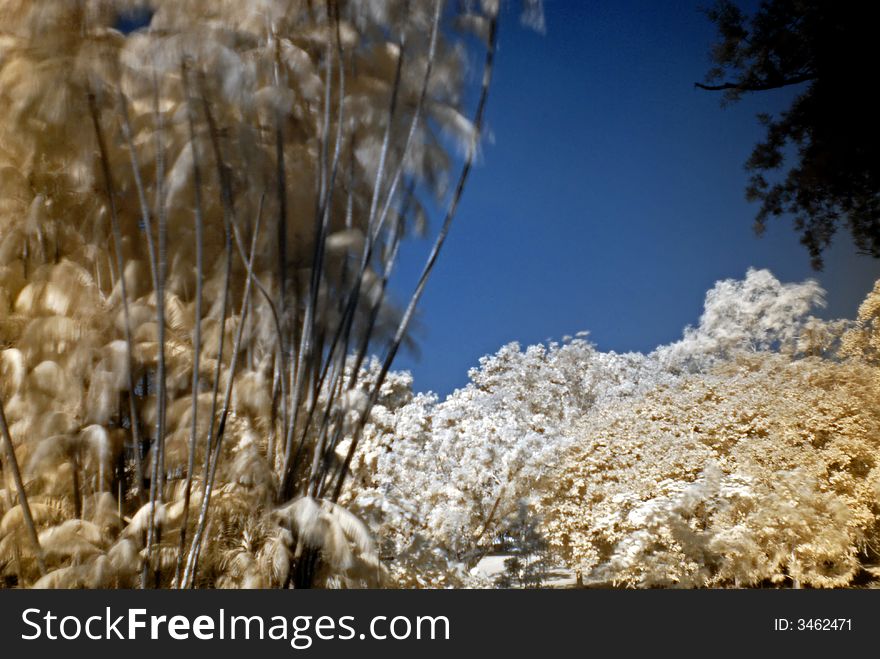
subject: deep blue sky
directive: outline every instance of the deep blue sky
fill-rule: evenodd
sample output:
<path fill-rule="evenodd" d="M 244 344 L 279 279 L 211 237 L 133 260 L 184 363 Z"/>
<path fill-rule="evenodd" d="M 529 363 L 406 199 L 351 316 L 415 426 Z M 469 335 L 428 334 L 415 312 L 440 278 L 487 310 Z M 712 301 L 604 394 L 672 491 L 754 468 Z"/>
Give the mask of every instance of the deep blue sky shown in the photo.
<path fill-rule="evenodd" d="M 600 350 L 647 351 L 679 337 L 685 325 L 697 323 L 705 293 L 718 278 L 743 277 L 748 266 L 771 269 L 783 282 L 817 278 L 828 291 L 829 304 L 822 316 L 850 317 L 880 274 L 880 261 L 856 255 L 848 233 L 839 233 L 821 274 L 811 270 L 807 253 L 787 219 L 774 221 L 765 235 L 758 239 L 751 228 L 757 207 L 744 201 L 745 161 L 761 132 L 754 114 L 785 107 L 790 91 L 754 96 L 722 110 L 719 96 L 693 89 L 709 67 L 708 51 L 716 30 L 698 8 L 710 2 L 546 0 L 547 31 L 544 37 L 519 26 L 515 3 L 506 3 L 507 13 L 501 27 L 496 71 L 487 114 L 492 141 L 485 145 L 482 163 L 472 174 L 450 236 L 423 297 L 416 336 L 422 357 L 402 353 L 394 367 L 413 371 L 415 389 L 446 394 L 467 382 L 467 371 L 484 355 L 515 339 L 525 345 L 587 329 Z M 407 244 L 394 289 L 398 300 L 408 295 L 427 250 L 424 242 Z"/>

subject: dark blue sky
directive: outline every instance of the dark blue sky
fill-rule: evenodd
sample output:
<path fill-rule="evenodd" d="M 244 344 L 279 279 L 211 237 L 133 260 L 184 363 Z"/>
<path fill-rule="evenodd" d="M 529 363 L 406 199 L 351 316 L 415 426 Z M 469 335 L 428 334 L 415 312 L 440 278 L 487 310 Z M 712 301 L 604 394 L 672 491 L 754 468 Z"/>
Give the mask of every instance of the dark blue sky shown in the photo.
<path fill-rule="evenodd" d="M 416 338 L 422 355 L 401 354 L 394 367 L 413 371 L 415 389 L 446 394 L 467 382 L 467 369 L 512 339 L 527 345 L 587 329 L 600 350 L 648 350 L 679 337 L 684 326 L 698 321 L 704 295 L 718 278 L 743 277 L 748 266 L 771 269 L 783 282 L 816 277 L 828 292 L 829 305 L 822 316 L 850 317 L 880 274 L 880 261 L 856 254 L 848 233 L 839 232 L 822 273 L 813 272 L 789 220 L 776 220 L 761 239 L 751 230 L 756 207 L 744 201 L 745 161 L 761 132 L 754 114 L 786 107 L 790 90 L 755 96 L 721 109 L 718 95 L 693 89 L 709 67 L 708 51 L 716 30 L 698 8 L 709 2 L 546 0 L 547 31 L 543 36 L 518 26 L 515 3 L 506 3 L 508 12 L 501 26 L 496 72 L 487 115 L 492 140 L 485 145 L 482 163 L 472 174 L 450 236 L 423 297 Z M 409 294 L 427 250 L 426 241 L 407 244 L 395 286 L 398 300 Z"/>

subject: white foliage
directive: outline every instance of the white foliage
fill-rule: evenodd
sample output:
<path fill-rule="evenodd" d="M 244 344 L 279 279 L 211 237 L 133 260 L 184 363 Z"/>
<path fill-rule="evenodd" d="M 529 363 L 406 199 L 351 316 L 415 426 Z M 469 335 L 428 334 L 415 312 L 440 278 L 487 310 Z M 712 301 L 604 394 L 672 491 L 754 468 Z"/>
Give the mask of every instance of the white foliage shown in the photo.
<path fill-rule="evenodd" d="M 827 354 L 845 323 L 820 321 L 807 314 L 824 299 L 817 283 L 782 284 L 767 271 L 750 270 L 743 281 L 720 281 L 707 295 L 705 310 L 696 329 L 688 328 L 682 340 L 648 354 L 599 352 L 583 338 L 522 349 L 513 342 L 469 372 L 471 382 L 442 401 L 432 394 L 409 394 L 409 380 L 389 377 L 389 399 L 380 399 L 352 467 L 354 479 L 344 498 L 370 525 L 380 542 L 392 574 L 403 584 L 440 586 L 473 582 L 464 572 L 490 548 L 524 500 L 537 515 L 549 504 L 538 495 L 556 488 L 560 462 L 575 445 L 590 446 L 578 453 L 586 479 L 562 519 L 587 505 L 590 510 L 589 542 L 576 546 L 581 568 L 599 578 L 634 585 L 701 585 L 741 580 L 743 574 L 802 580 L 819 585 L 840 583 L 853 575 L 854 548 L 868 520 L 863 505 L 843 494 L 821 493 L 821 471 L 799 471 L 788 437 L 774 449 L 781 456 L 766 480 L 736 469 L 700 430 L 701 418 L 710 426 L 731 408 L 713 409 L 713 399 L 690 400 L 689 377 L 720 393 L 730 384 L 750 397 L 732 402 L 749 432 L 766 433 L 759 411 L 765 403 L 759 381 L 768 375 L 747 370 L 712 374 L 713 365 L 736 362 L 739 355 L 784 365 L 796 354 Z M 681 390 L 689 404 L 687 418 L 652 421 L 646 396 L 676 397 Z M 824 577 L 811 565 L 810 537 L 826 546 L 829 566 Z M 751 572 L 745 567 L 755 546 L 779 548 Z M 786 508 L 793 488 L 802 488 L 799 518 Z M 854 486 L 863 497 L 869 486 L 837 477 L 838 492 Z M 801 403 L 804 389 L 795 389 L 790 409 Z M 810 387 L 808 364 L 795 372 Z M 770 367 L 771 375 L 792 383 L 791 376 Z M 747 444 L 736 459 L 747 463 Z"/>
<path fill-rule="evenodd" d="M 682 340 L 660 348 L 656 352 L 657 358 L 667 367 L 677 369 L 699 370 L 715 359 L 726 358 L 741 350 L 756 351 L 778 349 L 792 351 L 811 310 L 825 305 L 823 289 L 812 279 L 799 284 L 782 284 L 767 270 L 749 269 L 744 280 L 721 280 L 707 293 L 703 312 L 698 327 L 686 329 Z"/>

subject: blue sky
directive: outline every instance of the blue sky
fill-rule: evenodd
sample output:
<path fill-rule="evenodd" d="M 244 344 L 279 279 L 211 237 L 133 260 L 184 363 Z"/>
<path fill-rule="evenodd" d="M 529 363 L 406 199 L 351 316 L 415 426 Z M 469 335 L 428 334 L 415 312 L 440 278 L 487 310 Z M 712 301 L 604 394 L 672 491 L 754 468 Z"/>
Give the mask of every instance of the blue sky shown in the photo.
<path fill-rule="evenodd" d="M 825 317 L 850 317 L 880 274 L 880 261 L 856 254 L 848 233 L 839 232 L 822 273 L 814 272 L 789 220 L 779 219 L 758 239 L 752 229 L 756 207 L 744 200 L 745 160 L 762 133 L 754 114 L 784 108 L 792 92 L 785 90 L 752 97 L 722 109 L 718 95 L 693 89 L 709 67 L 708 51 L 716 32 L 695 2 L 545 0 L 546 36 L 519 27 L 515 3 L 506 3 L 507 13 L 501 25 L 496 72 L 487 114 L 490 136 L 479 167 L 472 173 L 455 224 L 423 297 L 415 336 L 422 355 L 400 354 L 394 368 L 412 370 L 416 390 L 447 394 L 466 383 L 468 369 L 509 341 L 532 344 L 586 329 L 600 350 L 646 351 L 679 337 L 685 325 L 697 323 L 705 292 L 720 278 L 743 277 L 748 267 L 770 268 L 783 282 L 817 278 L 829 293 Z M 407 243 L 393 286 L 399 301 L 409 293 L 429 247 L 426 241 Z"/>

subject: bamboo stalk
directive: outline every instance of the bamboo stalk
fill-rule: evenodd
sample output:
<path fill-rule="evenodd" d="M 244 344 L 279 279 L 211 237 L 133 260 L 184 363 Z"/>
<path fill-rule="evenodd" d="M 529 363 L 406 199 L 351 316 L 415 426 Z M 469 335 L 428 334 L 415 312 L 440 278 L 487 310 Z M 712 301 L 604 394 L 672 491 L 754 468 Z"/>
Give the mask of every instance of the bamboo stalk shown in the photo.
<path fill-rule="evenodd" d="M 181 584 L 185 588 L 190 585 L 196 572 L 199 555 L 208 517 L 210 500 L 220 459 L 226 424 L 229 412 L 236 368 L 246 321 L 248 305 L 252 288 L 252 273 L 263 206 L 264 197 L 261 197 L 253 234 L 250 255 L 247 265 L 248 275 L 242 301 L 239 323 L 236 332 L 228 373 L 223 405 L 218 425 L 217 435 L 204 495 L 201 505 L 199 518 Z"/>
<path fill-rule="evenodd" d="M 149 499 L 150 509 L 145 561 L 142 569 L 141 584 L 143 590 L 146 586 L 155 534 L 155 513 L 157 504 L 162 498 L 161 487 L 160 465 L 164 441 L 165 407 L 164 321 L 164 296 L 162 256 L 157 251 L 153 236 L 151 215 L 132 134 L 127 101 L 121 90 L 118 96 L 123 135 L 129 154 L 130 164 L 140 207 L 141 216 L 151 269 L 153 287 L 156 295 L 156 308 L 159 349 L 157 356 L 157 377 L 159 390 L 157 394 L 158 407 L 156 437 L 151 445 L 152 459 L 150 494 Z M 157 196 L 159 193 L 160 164 L 162 160 L 159 154 L 162 150 L 157 147 Z M 158 114 L 158 92 L 154 76 L 154 90 L 156 110 Z M 157 208 L 157 216 L 163 211 Z"/>
<path fill-rule="evenodd" d="M 228 168 L 223 159 L 219 139 L 219 130 L 210 107 L 207 97 L 203 75 L 200 80 L 201 84 L 201 99 L 207 125 L 219 183 L 224 224 L 225 276 L 222 297 L 219 341 L 217 362 L 212 389 L 212 400 L 204 466 L 203 497 L 206 494 L 212 448 L 215 436 L 215 424 L 225 341 L 225 330 L 231 286 L 232 268 L 232 226 L 234 226 L 234 209 L 232 195 L 232 186 L 229 176 Z"/>
<path fill-rule="evenodd" d="M 467 155 L 454 193 L 451 199 L 443 224 L 426 262 L 417 284 L 384 359 L 381 370 L 356 429 L 344 462 L 339 471 L 331 499 L 335 503 L 339 497 L 355 451 L 362 435 L 363 428 L 378 398 L 381 387 L 406 333 L 419 301 L 441 250 L 447 237 L 475 157 L 475 149 L 471 149 Z M 476 136 L 480 137 L 494 64 L 494 59 L 497 42 L 498 16 L 494 14 L 490 23 L 488 44 L 483 73 L 482 85 L 474 122 Z"/>
<path fill-rule="evenodd" d="M 319 185 L 317 199 L 315 237 L 309 291 L 297 358 L 296 376 L 292 390 L 289 424 L 286 432 L 284 458 L 278 494 L 279 501 L 289 498 L 289 489 L 296 461 L 293 451 L 293 442 L 303 388 L 311 383 L 307 408 L 313 408 L 317 398 L 317 384 L 316 369 L 309 364 L 310 359 L 320 359 L 322 350 L 316 350 L 316 320 L 319 291 L 322 275 L 326 239 L 328 232 L 331 202 L 341 150 L 344 89 L 344 70 L 338 30 L 338 15 L 336 15 L 337 56 L 339 60 L 339 103 L 334 154 L 329 177 L 325 171 L 329 146 L 330 102 L 332 82 L 332 44 L 328 33 L 327 51 L 325 62 L 325 91 Z M 305 430 L 295 451 L 298 457 L 306 436 Z M 328 4 L 328 21 L 330 16 L 330 9 Z"/>
<path fill-rule="evenodd" d="M 404 169 L 406 157 L 420 121 L 435 58 L 440 19 L 443 4 L 442 0 L 437 0 L 435 4 L 425 72 L 417 104 L 410 123 L 402 153 L 394 173 L 385 202 L 377 220 L 375 216 L 378 207 L 379 177 L 375 180 L 368 225 L 368 234 L 358 274 L 330 348 L 331 358 L 338 349 L 336 360 L 328 359 L 319 380 L 319 389 L 327 374 L 327 368 L 331 363 L 335 363 L 334 374 L 331 378 L 331 395 L 318 437 L 319 444 L 323 442 L 324 434 L 333 401 L 332 392 L 336 390 L 335 381 L 342 373 L 348 349 L 362 283 L 368 266 L 372 258 L 373 249 L 387 217 Z M 369 321 L 362 338 L 362 343 L 348 389 L 353 388 L 374 327 L 378 309 L 378 302 L 371 311 Z M 396 246 L 391 249 L 390 262 L 386 264 L 381 287 L 380 300 L 384 295 L 391 267 L 397 256 Z M 396 87 L 389 113 L 389 123 L 386 129 L 385 140 L 389 140 L 391 122 L 396 104 Z M 314 408 L 309 410 L 301 445 L 311 421 Z M 399 83 L 400 69 L 402 58 L 402 49 L 396 75 L 395 88 Z M 325 480 L 313 470 L 312 478 L 315 483 Z M 380 158 L 380 171 L 384 166 L 384 161 Z M 399 236 L 391 240 L 397 243 Z M 317 450 L 313 457 L 317 461 Z"/>
<path fill-rule="evenodd" d="M 174 583 L 180 586 L 191 498 L 191 493 L 198 433 L 198 400 L 200 388 L 201 325 L 202 313 L 204 269 L 203 212 L 201 165 L 196 141 L 195 114 L 190 95 L 186 62 L 181 63 L 181 76 L 187 108 L 188 128 L 193 161 L 194 203 L 194 212 L 196 259 L 195 321 L 193 344 L 193 369 L 191 390 L 192 402 L 191 413 L 192 417 L 186 479 L 184 490 L 184 504 L 175 570 Z"/>
<path fill-rule="evenodd" d="M 340 352 L 343 357 L 348 353 L 350 335 L 361 287 L 367 266 L 371 260 L 375 241 L 386 219 L 404 168 L 405 161 L 419 122 L 426 97 L 435 58 L 439 25 L 443 4 L 442 0 L 436 0 L 435 4 L 425 72 L 419 96 L 407 134 L 406 140 L 381 213 L 374 230 L 371 229 L 377 205 L 379 182 L 378 177 L 374 184 L 374 191 L 368 223 L 369 234 L 362 257 L 360 270 L 355 278 L 355 286 L 344 309 L 338 330 L 331 343 L 330 351 L 331 357 L 342 337 L 342 348 Z M 389 139 L 391 122 L 396 104 L 396 89 L 392 99 L 385 139 Z M 376 319 L 372 319 L 365 333 L 364 340 L 367 344 Z M 349 388 L 353 388 L 353 382 L 356 378 L 357 370 L 364 357 L 360 357 L 352 375 L 353 380 Z M 396 75 L 396 85 L 399 84 L 400 68 L 402 61 L 402 53 Z M 320 379 L 322 384 L 326 375 L 326 366 L 332 362 L 328 359 Z M 350 224 L 350 197 L 346 217 L 348 227 Z M 396 257 L 397 250 L 393 249 L 392 264 Z M 387 274 L 382 288 L 383 295 L 387 282 Z"/>
<path fill-rule="evenodd" d="M 3 441 L 3 446 L 6 457 L 7 467 L 12 476 L 15 485 L 25 524 L 30 540 L 34 547 L 39 571 L 41 576 L 47 574 L 42 550 L 29 504 L 8 426 L 2 401 L 0 399 L 0 435 Z"/>
<path fill-rule="evenodd" d="M 124 330 L 128 371 L 127 375 L 129 394 L 129 414 L 135 461 L 135 491 L 142 502 L 143 476 L 143 468 L 141 454 L 141 441 L 138 415 L 135 403 L 135 388 L 133 340 L 131 327 L 129 303 L 124 271 L 125 267 L 121 232 L 115 198 L 115 189 L 109 165 L 108 153 L 94 93 L 89 93 L 88 102 L 99 151 L 111 223 L 111 230 L 119 275 L 120 291 L 123 308 Z"/>

